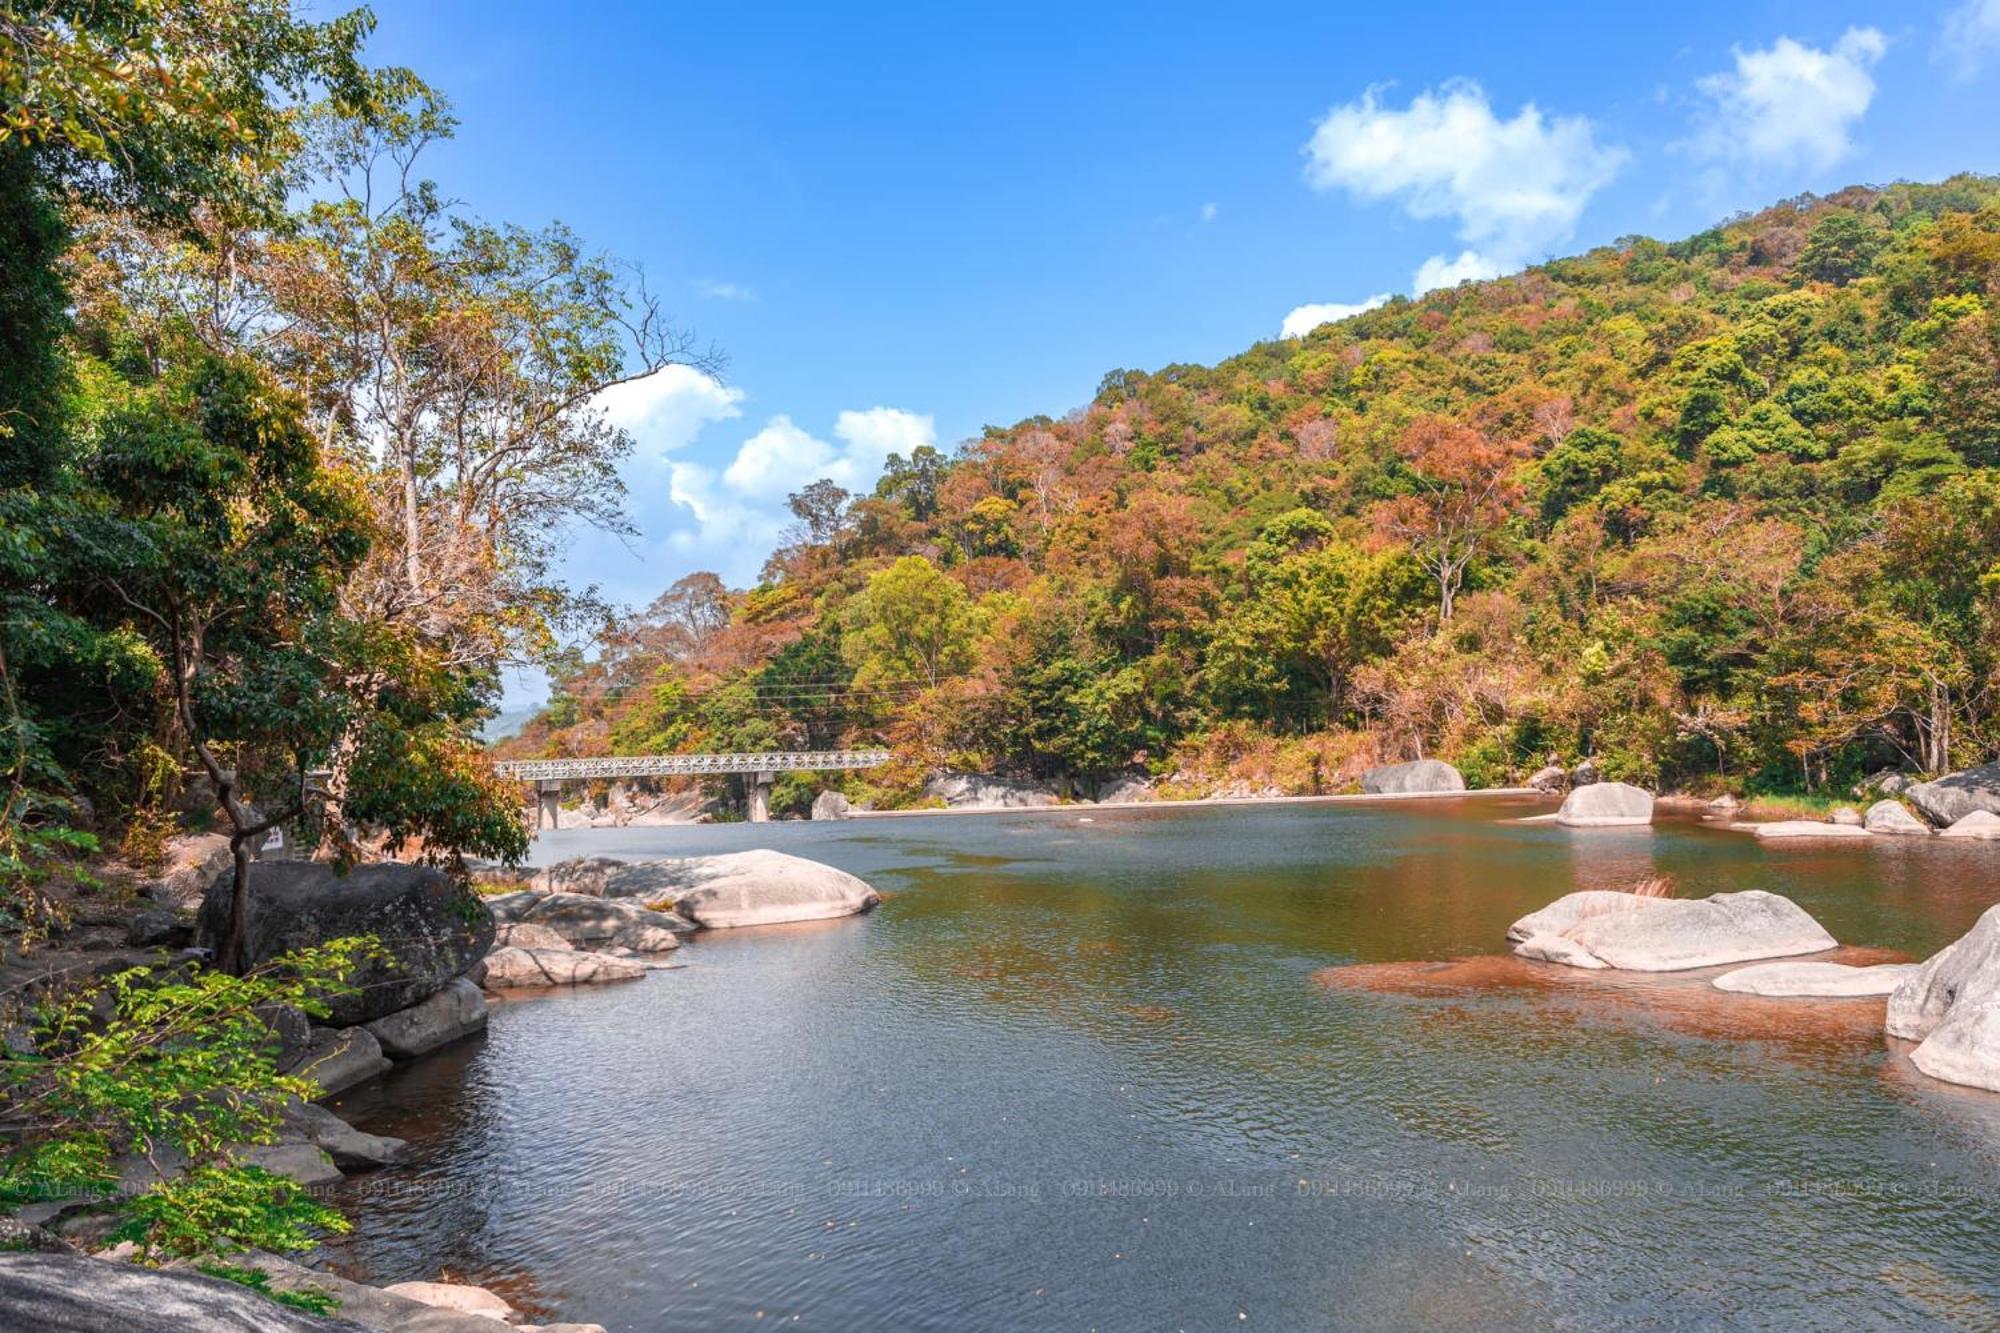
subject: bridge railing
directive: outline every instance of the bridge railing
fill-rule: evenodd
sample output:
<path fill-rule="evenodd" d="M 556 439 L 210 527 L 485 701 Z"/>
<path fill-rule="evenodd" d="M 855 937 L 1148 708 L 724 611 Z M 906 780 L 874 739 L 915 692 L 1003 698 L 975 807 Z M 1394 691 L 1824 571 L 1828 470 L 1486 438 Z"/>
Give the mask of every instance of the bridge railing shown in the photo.
<path fill-rule="evenodd" d="M 493 766 L 499 775 L 524 781 L 582 780 L 603 778 L 773 772 L 871 768 L 887 763 L 891 756 L 885 748 L 818 752 L 778 752 L 574 758 L 500 761 Z"/>

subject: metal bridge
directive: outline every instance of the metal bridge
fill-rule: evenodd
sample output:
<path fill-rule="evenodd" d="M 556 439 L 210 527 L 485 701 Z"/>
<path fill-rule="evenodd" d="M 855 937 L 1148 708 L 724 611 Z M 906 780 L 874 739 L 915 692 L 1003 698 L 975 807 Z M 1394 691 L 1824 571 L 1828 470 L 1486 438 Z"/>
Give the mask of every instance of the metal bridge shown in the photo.
<path fill-rule="evenodd" d="M 555 827 L 561 788 L 565 782 L 609 778 L 730 774 L 755 774 L 750 797 L 750 819 L 755 822 L 767 821 L 769 790 L 776 772 L 871 768 L 887 763 L 891 756 L 886 749 L 859 750 L 662 755 L 498 761 L 494 766 L 498 775 L 536 784 L 539 792 L 538 827 Z"/>

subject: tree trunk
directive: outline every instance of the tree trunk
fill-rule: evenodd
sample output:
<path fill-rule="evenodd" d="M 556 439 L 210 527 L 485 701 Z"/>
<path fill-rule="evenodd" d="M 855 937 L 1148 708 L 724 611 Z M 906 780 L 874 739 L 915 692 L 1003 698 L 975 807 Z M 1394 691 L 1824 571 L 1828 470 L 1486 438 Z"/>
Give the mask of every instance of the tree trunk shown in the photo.
<path fill-rule="evenodd" d="M 409 596 L 414 601 L 421 597 L 422 583 L 420 508 L 420 501 L 414 451 L 406 447 L 401 452 L 401 475 L 403 494 L 403 521 L 405 546 L 404 563 Z"/>
<path fill-rule="evenodd" d="M 217 955 L 217 968 L 227 973 L 240 975 L 243 971 L 242 960 L 244 938 L 247 930 L 247 908 L 250 884 L 251 860 L 247 836 L 239 831 L 230 835 L 233 866 L 232 890 L 228 926 Z"/>

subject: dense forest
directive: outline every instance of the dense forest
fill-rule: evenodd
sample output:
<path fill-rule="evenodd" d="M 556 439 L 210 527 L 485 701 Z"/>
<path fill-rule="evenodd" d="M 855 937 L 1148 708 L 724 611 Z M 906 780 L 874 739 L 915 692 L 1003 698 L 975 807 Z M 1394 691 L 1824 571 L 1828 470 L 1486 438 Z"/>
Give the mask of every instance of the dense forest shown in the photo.
<path fill-rule="evenodd" d="M 554 701 L 508 748 L 522 754 L 745 750 L 886 740 L 899 762 L 868 777 L 810 776 L 781 785 L 778 805 L 799 808 L 823 782 L 887 804 L 917 802 L 925 775 L 946 768 L 1039 777 L 1085 795 L 1110 777 L 1144 772 L 1178 795 L 1237 788 L 1335 792 L 1377 762 L 1435 755 L 1483 785 L 1594 756 L 1605 774 L 1657 787 L 1757 793 L 1824 791 L 1886 766 L 1934 772 L 1994 756 L 2000 731 L 2000 180 L 1966 177 L 1798 198 L 1670 244 L 1638 236 L 1504 278 L 1400 301 L 1209 366 L 1113 371 L 1081 410 L 989 430 L 954 453 L 896 457 L 868 496 L 818 481 L 790 498 L 797 524 L 747 592 L 693 575 L 559 670 Z"/>

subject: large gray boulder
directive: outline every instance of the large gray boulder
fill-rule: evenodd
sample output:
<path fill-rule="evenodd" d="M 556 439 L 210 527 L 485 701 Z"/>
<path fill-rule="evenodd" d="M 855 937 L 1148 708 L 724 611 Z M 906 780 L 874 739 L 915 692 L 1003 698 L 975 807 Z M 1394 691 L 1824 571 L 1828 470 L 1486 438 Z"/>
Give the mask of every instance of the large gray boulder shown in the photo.
<path fill-rule="evenodd" d="M 2000 840 L 2000 816 L 1985 810 L 1974 810 L 1964 815 L 1949 826 L 1940 830 L 1938 836 L 1946 838 Z"/>
<path fill-rule="evenodd" d="M 1609 827 L 1646 825 L 1651 823 L 1654 801 L 1652 794 L 1632 785 L 1619 782 L 1595 781 L 1576 787 L 1567 795 L 1557 813 L 1557 823 L 1571 827 Z"/>
<path fill-rule="evenodd" d="M 540 893 L 564 893 L 591 896 L 603 896 L 612 877 L 629 863 L 604 855 L 571 858 L 537 870 L 528 882 L 528 889 Z"/>
<path fill-rule="evenodd" d="M 1467 788 L 1463 777 L 1454 766 L 1435 759 L 1423 759 L 1371 769 L 1361 777 L 1362 791 L 1369 794 L 1433 794 L 1461 792 Z"/>
<path fill-rule="evenodd" d="M 834 820 L 844 820 L 850 818 L 852 808 L 849 799 L 840 792 L 828 790 L 820 792 L 812 804 L 810 818 L 815 821 Z"/>
<path fill-rule="evenodd" d="M 57 1333 L 273 1333 L 367 1333 L 367 1326 L 347 1319 L 313 1315 L 286 1307 L 240 1284 L 185 1271 L 162 1271 L 75 1255 L 0 1252 L 0 1329 Z"/>
<path fill-rule="evenodd" d="M 1900 801 L 1885 799 L 1872 804 L 1864 814 L 1864 827 L 1873 834 L 1896 836 L 1928 836 L 1932 830 L 1915 816 Z"/>
<path fill-rule="evenodd" d="M 361 1027 L 339 1029 L 313 1027 L 307 1046 L 280 1064 L 280 1071 L 310 1079 L 321 1089 L 321 1096 L 330 1096 L 386 1072 L 391 1066 L 374 1034 Z"/>
<path fill-rule="evenodd" d="M 283 1117 L 285 1135 L 308 1143 L 327 1154 L 335 1166 L 344 1171 L 367 1170 L 394 1163 L 406 1155 L 407 1141 L 399 1138 L 367 1134 L 320 1105 L 293 1101 L 284 1108 Z"/>
<path fill-rule="evenodd" d="M 191 910 L 199 906 L 205 893 L 218 876 L 233 869 L 233 859 L 228 836 L 212 832 L 176 836 L 165 843 L 160 872 L 142 886 L 146 897 L 168 908 Z"/>
<path fill-rule="evenodd" d="M 409 1059 L 484 1029 L 487 1024 L 487 1002 L 479 987 L 463 977 L 456 977 L 432 995 L 417 1004 L 365 1024 L 366 1030 L 376 1038 L 384 1055 L 396 1061 Z"/>
<path fill-rule="evenodd" d="M 1604 891 L 1586 891 L 1568 895 L 1512 924 L 1507 937 L 1521 956 L 1582 966 L 1653 972 L 1675 971 L 1815 953 L 1837 947 L 1837 941 L 1796 904 L 1776 894 L 1754 890 L 1694 900 L 1658 898 Z"/>
<path fill-rule="evenodd" d="M 943 800 L 948 808 L 1038 808 L 1058 805 L 1058 797 L 1052 790 L 1038 783 L 985 775 L 945 773 L 932 778 L 924 788 L 925 797 Z"/>
<path fill-rule="evenodd" d="M 244 958 L 253 967 L 293 950 L 321 945 L 340 937 L 373 936 L 384 946 L 385 957 L 364 963 L 349 979 L 351 990 L 328 998 L 330 1013 L 323 1021 L 341 1027 L 368 1022 L 415 1004 L 433 994 L 485 955 L 493 941 L 494 919 L 480 896 L 435 868 L 391 863 L 361 866 L 342 876 L 324 864 L 301 862 L 260 862 L 251 876 Z M 204 898 L 197 929 L 197 942 L 211 948 L 219 946 L 230 914 L 231 878 L 222 875 Z"/>
<path fill-rule="evenodd" d="M 875 890 L 859 878 L 818 862 L 769 850 L 641 863 L 649 890 L 671 898 L 678 913 L 705 928 L 726 928 L 841 917 L 864 911 L 881 901 Z"/>
<path fill-rule="evenodd" d="M 1819 961 L 1765 963 L 1737 969 L 1714 978 L 1712 986 L 1723 991 L 1773 997 L 1865 997 L 1891 994 L 1901 982 L 1919 969 L 1915 963 L 1856 966 Z"/>
<path fill-rule="evenodd" d="M 2000 1091 L 2000 905 L 1985 911 L 1969 932 L 1925 962 L 1889 996 L 1884 1023 L 1889 1034 L 1920 1043 L 1910 1058 L 1919 1070 L 1941 1080 Z"/>
<path fill-rule="evenodd" d="M 1148 778 L 1135 776 L 1123 776 L 1111 780 L 1098 790 L 1097 803 L 1107 805 L 1140 803 L 1154 799 L 1153 784 Z"/>
<path fill-rule="evenodd" d="M 553 950 L 510 946 L 496 950 L 483 961 L 483 985 L 494 990 L 549 988 L 635 979 L 644 976 L 648 969 L 644 963 L 595 952 L 571 949 Z"/>
<path fill-rule="evenodd" d="M 516 946 L 526 948 L 548 948 L 560 950 L 574 947 L 569 941 L 547 926 L 522 922 L 502 922 L 496 929 L 495 947 Z"/>
<path fill-rule="evenodd" d="M 645 953 L 666 952 L 679 946 L 678 932 L 693 930 L 693 924 L 679 915 L 650 910 L 632 900 L 567 893 L 550 893 L 519 916 L 520 923 L 547 927 L 577 949 L 625 949 Z"/>
<path fill-rule="evenodd" d="M 1974 811 L 1985 811 L 2000 816 L 2000 761 L 1949 775 L 1935 781 L 1913 784 L 1901 794 L 1934 825 L 1941 828 L 1953 824 Z"/>

